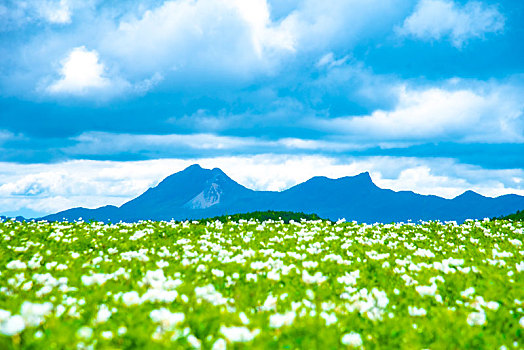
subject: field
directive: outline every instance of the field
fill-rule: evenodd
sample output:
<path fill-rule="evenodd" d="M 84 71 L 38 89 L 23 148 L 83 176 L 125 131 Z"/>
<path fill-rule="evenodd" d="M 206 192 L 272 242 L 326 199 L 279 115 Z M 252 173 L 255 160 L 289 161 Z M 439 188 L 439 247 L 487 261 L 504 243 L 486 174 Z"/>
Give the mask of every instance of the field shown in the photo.
<path fill-rule="evenodd" d="M 524 223 L 488 219 L 461 224 L 432 222 L 417 224 L 366 225 L 348 222 L 310 221 L 284 223 L 279 221 L 183 222 L 144 222 L 129 224 L 19 222 L 7 221 L 0 224 L 0 349 L 116 349 L 120 348 L 169 349 L 177 348 L 228 349 L 325 349 L 350 348 L 381 349 L 524 349 Z"/>

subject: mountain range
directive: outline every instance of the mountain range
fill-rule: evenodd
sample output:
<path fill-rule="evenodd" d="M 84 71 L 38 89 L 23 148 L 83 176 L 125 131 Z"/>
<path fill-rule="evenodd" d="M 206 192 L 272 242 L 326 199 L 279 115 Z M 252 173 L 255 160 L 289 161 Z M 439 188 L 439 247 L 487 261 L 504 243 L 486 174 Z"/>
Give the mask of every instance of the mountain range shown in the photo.
<path fill-rule="evenodd" d="M 479 219 L 509 214 L 524 207 L 524 197 L 512 194 L 494 198 L 486 197 L 472 191 L 467 191 L 451 200 L 433 195 L 423 195 L 408 191 L 395 191 L 376 187 L 367 171 L 356 176 L 333 179 L 325 177 L 316 177 L 281 192 L 267 191 L 255 191 L 238 184 L 219 169 L 204 169 L 197 165 L 192 165 L 184 170 L 171 175 L 136 198 L 129 201 L 118 207 L 109 205 L 95 209 L 74 208 L 40 218 L 49 221 L 75 220 L 79 219 L 117 222 L 122 221 L 131 222 L 141 220 L 171 220 L 198 219 L 230 214 L 269 210 L 314 213 L 323 218 L 334 220 L 342 218 L 368 223 L 428 220 L 455 221 L 461 222 L 467 219 Z"/>

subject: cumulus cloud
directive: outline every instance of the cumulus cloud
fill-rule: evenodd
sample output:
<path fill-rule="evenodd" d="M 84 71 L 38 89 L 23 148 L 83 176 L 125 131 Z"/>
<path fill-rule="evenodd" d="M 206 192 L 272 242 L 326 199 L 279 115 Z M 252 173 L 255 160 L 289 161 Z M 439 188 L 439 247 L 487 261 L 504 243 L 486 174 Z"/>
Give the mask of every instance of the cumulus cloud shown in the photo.
<path fill-rule="evenodd" d="M 354 47 L 357 43 L 378 35 L 387 35 L 392 24 L 401 15 L 402 9 L 406 6 L 405 2 L 394 0 L 336 0 L 328 1 L 304 0 L 297 5 L 296 9 L 281 20 L 281 26 L 287 31 L 293 33 L 298 50 L 305 53 L 324 51 L 328 49 L 346 49 Z"/>
<path fill-rule="evenodd" d="M 102 89 L 111 86 L 111 81 L 106 75 L 106 68 L 103 63 L 99 62 L 99 56 L 97 50 L 88 50 L 85 46 L 77 47 L 70 51 L 67 57 L 62 61 L 60 70 L 61 78 L 48 86 L 47 90 L 51 93 L 63 93 L 77 95 L 83 95 L 93 89 Z"/>
<path fill-rule="evenodd" d="M 493 170 L 457 163 L 450 159 L 427 159 L 403 157 L 352 157 L 338 158 L 315 155 L 288 155 L 263 154 L 255 156 L 220 157 L 185 159 L 167 159 L 131 162 L 101 161 L 71 161 L 63 163 L 25 165 L 12 163 L 0 163 L 0 212 L 15 211 L 24 207 L 35 211 L 49 213 L 78 206 L 95 207 L 111 204 L 120 205 L 155 185 L 167 176 L 197 162 L 206 168 L 219 167 L 233 179 L 246 187 L 258 190 L 283 190 L 315 176 L 325 176 L 333 178 L 355 175 L 368 170 L 373 180 L 378 186 L 395 190 L 410 190 L 424 194 L 434 194 L 451 198 L 469 189 L 490 196 L 512 193 L 524 195 L 524 184 L 520 181 L 524 176 L 523 169 Z"/>
<path fill-rule="evenodd" d="M 481 2 L 471 1 L 462 6 L 451 0 L 420 0 L 412 14 L 406 18 L 402 26 L 397 29 L 397 33 L 402 36 L 410 36 L 424 40 L 439 40 L 443 38 L 449 38 L 454 46 L 459 48 L 471 38 L 481 38 L 487 33 L 494 33 L 502 31 L 504 27 L 505 18 L 494 5 L 485 5 Z"/>
<path fill-rule="evenodd" d="M 109 32 L 100 45 L 103 50 L 117 58 L 130 73 L 141 74 L 160 70 L 165 71 L 193 71 L 197 68 L 201 74 L 224 71 L 243 76 L 257 71 L 271 69 L 273 64 L 271 57 L 278 54 L 293 53 L 295 49 L 293 36 L 277 23 L 271 22 L 269 9 L 265 0 L 244 1 L 240 0 L 179 0 L 166 1 L 161 5 L 146 11 L 140 17 L 123 19 L 115 31 Z"/>
<path fill-rule="evenodd" d="M 108 30 L 99 44 L 98 50 L 120 62 L 122 70 L 131 76 L 139 76 L 156 72 L 182 77 L 189 73 L 193 78 L 218 80 L 225 77 L 230 81 L 239 79 L 248 80 L 256 76 L 275 74 L 291 60 L 300 55 L 338 49 L 347 50 L 363 39 L 388 32 L 394 22 L 400 18 L 401 1 L 395 0 L 340 0 L 325 2 L 306 0 L 290 3 L 282 14 L 274 16 L 283 8 L 271 4 L 266 0 L 197 0 L 172 0 L 151 8 L 137 16 L 125 16 L 119 22 L 115 30 Z"/>
<path fill-rule="evenodd" d="M 520 98 L 520 94 L 507 87 L 497 86 L 490 89 L 460 88 L 449 88 L 441 87 L 414 89 L 402 85 L 397 88 L 398 98 L 396 106 L 391 110 L 377 110 L 369 115 L 363 116 L 344 117 L 327 120 L 317 121 L 318 126 L 332 131 L 379 140 L 431 141 L 485 142 L 489 143 L 506 142 L 520 143 L 524 142 L 524 123 L 522 119 L 524 111 L 524 104 Z"/>
<path fill-rule="evenodd" d="M 72 95 L 92 98 L 97 97 L 97 93 L 102 92 L 106 98 L 120 95 L 123 93 L 129 93 L 133 95 L 142 95 L 154 87 L 163 80 L 163 76 L 158 73 L 154 73 L 151 77 L 140 80 L 133 84 L 117 76 L 110 77 L 108 70 L 104 63 L 100 61 L 99 53 L 95 50 L 89 50 L 84 46 L 73 48 L 62 61 L 59 71 L 61 78 L 54 81 L 45 88 L 47 92 L 54 95 Z"/>

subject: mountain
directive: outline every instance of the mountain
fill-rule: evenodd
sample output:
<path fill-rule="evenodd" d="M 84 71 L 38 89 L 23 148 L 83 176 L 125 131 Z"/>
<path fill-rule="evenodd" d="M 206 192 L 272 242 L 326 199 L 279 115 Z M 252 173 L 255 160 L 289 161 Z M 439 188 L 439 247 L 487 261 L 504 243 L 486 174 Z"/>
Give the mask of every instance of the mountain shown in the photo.
<path fill-rule="evenodd" d="M 50 221 L 75 220 L 81 217 L 85 220 L 109 221 L 168 220 L 200 219 L 224 215 L 269 210 L 314 213 L 321 217 L 336 220 L 340 218 L 370 223 L 381 222 L 431 220 L 453 220 L 461 222 L 468 218 L 477 219 L 506 215 L 524 207 L 524 196 L 506 195 L 494 198 L 486 197 L 472 191 L 467 191 L 451 200 L 431 195 L 422 195 L 409 191 L 394 191 L 377 187 L 367 172 L 355 176 L 332 179 L 324 177 L 316 177 L 281 192 L 263 191 L 254 191 L 235 182 L 219 169 L 204 169 L 197 165 L 192 165 L 184 170 L 167 177 L 155 187 L 149 189 L 141 195 L 119 207 L 106 206 L 95 209 L 74 208 L 41 218 Z"/>

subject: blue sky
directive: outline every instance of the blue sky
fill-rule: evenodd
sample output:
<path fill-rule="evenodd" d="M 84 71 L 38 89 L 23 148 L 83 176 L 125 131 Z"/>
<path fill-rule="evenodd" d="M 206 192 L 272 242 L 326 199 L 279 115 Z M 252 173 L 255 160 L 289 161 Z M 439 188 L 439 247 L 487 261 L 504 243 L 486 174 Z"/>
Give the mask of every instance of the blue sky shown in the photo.
<path fill-rule="evenodd" d="M 0 213 L 34 215 L 82 205 L 92 207 L 107 204 L 120 204 L 194 161 L 210 167 L 218 167 L 249 188 L 281 190 L 317 174 L 335 177 L 369 171 L 377 185 L 398 190 L 403 189 L 452 197 L 470 188 L 489 196 L 511 193 L 524 194 L 524 3 L 516 1 L 380 0 L 313 1 L 309 0 L 193 0 L 118 2 L 64 0 L 4 1 L 0 6 Z"/>

